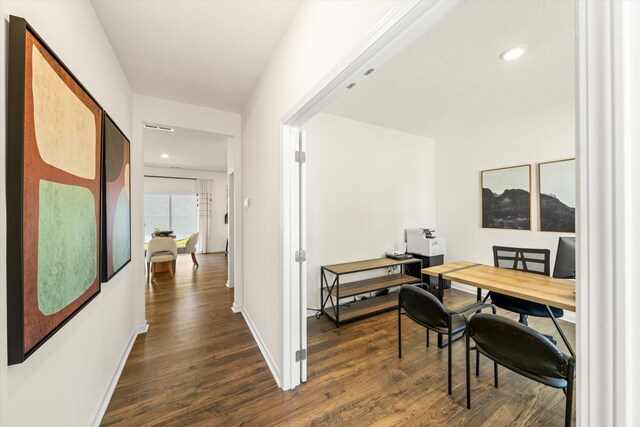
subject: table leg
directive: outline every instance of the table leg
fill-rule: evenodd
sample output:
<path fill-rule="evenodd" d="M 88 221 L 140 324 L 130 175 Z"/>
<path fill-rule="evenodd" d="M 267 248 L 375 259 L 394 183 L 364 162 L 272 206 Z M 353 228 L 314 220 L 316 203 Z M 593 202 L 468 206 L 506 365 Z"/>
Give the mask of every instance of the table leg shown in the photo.
<path fill-rule="evenodd" d="M 571 354 L 571 355 L 575 357 L 575 353 L 570 343 L 562 330 L 555 317 L 550 307 L 545 305 L 546 308 L 551 318 L 563 341 Z"/>

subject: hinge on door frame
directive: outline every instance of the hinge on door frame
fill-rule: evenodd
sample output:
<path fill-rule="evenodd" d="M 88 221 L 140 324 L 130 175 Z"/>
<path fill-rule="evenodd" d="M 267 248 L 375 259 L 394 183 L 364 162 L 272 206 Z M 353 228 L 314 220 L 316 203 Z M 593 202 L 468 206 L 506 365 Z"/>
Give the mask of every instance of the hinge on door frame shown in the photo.
<path fill-rule="evenodd" d="M 305 349 L 300 349 L 295 352 L 295 360 L 296 362 L 300 362 L 306 360 L 307 356 L 307 350 Z"/>
<path fill-rule="evenodd" d="M 299 163 L 305 163 L 306 161 L 306 152 L 302 151 L 296 151 L 295 154 L 295 161 Z"/>
<path fill-rule="evenodd" d="M 295 261 L 298 262 L 302 262 L 306 261 L 306 251 L 304 250 L 300 250 L 295 252 Z"/>

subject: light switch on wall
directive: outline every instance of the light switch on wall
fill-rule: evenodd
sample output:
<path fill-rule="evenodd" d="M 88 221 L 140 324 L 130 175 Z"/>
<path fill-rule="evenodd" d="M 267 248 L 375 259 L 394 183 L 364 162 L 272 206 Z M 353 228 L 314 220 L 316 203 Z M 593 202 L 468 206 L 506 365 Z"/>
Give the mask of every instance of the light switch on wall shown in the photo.
<path fill-rule="evenodd" d="M 250 200 L 249 198 L 245 198 L 244 201 L 244 207 L 249 207 L 250 205 Z"/>

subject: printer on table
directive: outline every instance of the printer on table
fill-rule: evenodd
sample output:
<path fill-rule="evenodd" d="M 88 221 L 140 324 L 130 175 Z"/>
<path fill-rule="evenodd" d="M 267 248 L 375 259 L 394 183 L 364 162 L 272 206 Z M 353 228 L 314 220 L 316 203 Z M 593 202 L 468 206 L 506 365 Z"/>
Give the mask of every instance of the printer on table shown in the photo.
<path fill-rule="evenodd" d="M 435 236 L 435 230 L 424 228 L 413 228 L 406 230 L 407 248 L 407 252 L 412 254 L 416 258 L 421 259 L 423 268 L 431 267 L 443 264 L 446 253 L 446 242 L 445 238 Z M 423 275 L 422 280 L 426 283 L 430 283 L 432 286 L 437 285 L 437 278 Z M 450 287 L 450 281 L 445 281 L 444 286 L 444 290 Z"/>
<path fill-rule="evenodd" d="M 446 255 L 446 242 L 444 238 L 439 237 L 435 237 L 435 230 L 431 230 L 426 228 L 415 228 L 406 230 L 407 238 L 407 252 L 428 257 L 438 256 L 442 256 Z"/>

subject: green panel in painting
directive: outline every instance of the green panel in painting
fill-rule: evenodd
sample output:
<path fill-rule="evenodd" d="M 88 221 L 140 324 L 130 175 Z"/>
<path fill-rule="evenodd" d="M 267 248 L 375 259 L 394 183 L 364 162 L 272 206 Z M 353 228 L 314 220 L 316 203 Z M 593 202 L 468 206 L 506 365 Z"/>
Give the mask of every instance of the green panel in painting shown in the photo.
<path fill-rule="evenodd" d="M 38 307 L 43 314 L 50 315 L 60 311 L 84 293 L 94 282 L 97 276 L 97 228 L 94 196 L 88 188 L 62 184 L 41 180 L 39 187 L 38 271 Z"/>
<path fill-rule="evenodd" d="M 130 250 L 131 246 L 130 241 L 130 212 L 129 201 L 127 197 L 125 189 L 123 188 L 119 196 L 116 207 L 112 240 L 113 266 L 115 272 L 130 260 Z"/>

